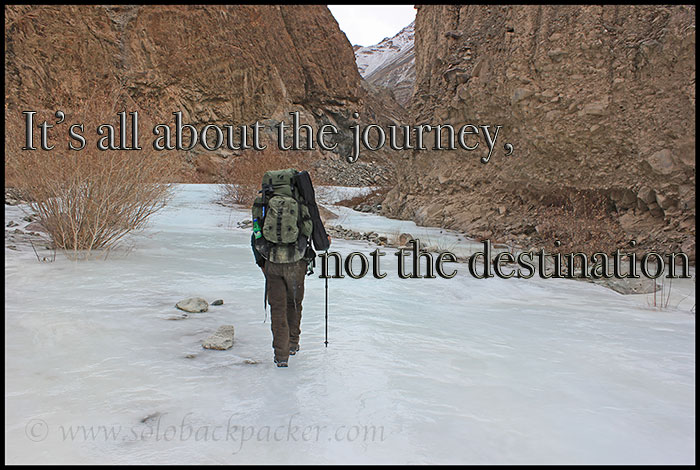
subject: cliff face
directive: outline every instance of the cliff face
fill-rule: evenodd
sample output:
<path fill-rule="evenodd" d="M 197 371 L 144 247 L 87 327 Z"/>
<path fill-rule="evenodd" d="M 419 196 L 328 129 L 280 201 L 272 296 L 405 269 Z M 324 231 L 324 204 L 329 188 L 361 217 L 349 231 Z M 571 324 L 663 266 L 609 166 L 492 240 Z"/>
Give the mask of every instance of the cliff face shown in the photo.
<path fill-rule="evenodd" d="M 302 122 L 319 125 L 333 122 L 340 129 L 347 128 L 352 112 L 359 111 L 362 117 L 368 106 L 392 110 L 396 104 L 379 104 L 363 87 L 355 65 L 352 47 L 327 8 L 322 6 L 239 5 L 234 6 L 13 6 L 7 7 L 5 28 L 6 116 L 31 108 L 69 111 L 89 95 L 91 87 L 123 86 L 139 107 L 167 122 L 173 122 L 172 112 L 183 110 L 183 122 L 201 126 L 208 124 L 252 124 L 257 120 L 270 126 L 282 120 L 292 122 L 288 112 L 300 111 Z M 207 153 L 186 156 L 191 164 L 183 160 L 183 172 L 195 180 L 205 181 L 214 179 L 215 169 L 228 156 Z M 348 168 L 340 166 L 341 156 L 316 152 L 318 156 L 336 162 L 335 176 L 347 176 Z M 382 180 L 388 172 L 379 154 L 379 169 L 370 173 Z M 350 136 L 340 136 L 341 151 L 351 145 Z M 362 171 L 363 162 L 349 170 Z"/>
<path fill-rule="evenodd" d="M 415 24 L 411 23 L 391 38 L 386 38 L 378 44 L 364 47 L 354 46 L 358 71 L 365 80 L 373 85 L 391 90 L 397 102 L 403 106 L 407 106 L 411 100 L 415 78 L 414 33 Z"/>
<path fill-rule="evenodd" d="M 640 249 L 682 248 L 695 256 L 695 7 L 682 6 L 418 6 L 415 43 L 416 65 L 416 87 L 412 109 L 416 122 L 502 125 L 501 144 L 488 164 L 481 164 L 476 152 L 415 152 L 399 170 L 398 183 L 383 205 L 384 213 L 464 230 L 471 235 L 504 238 L 511 236 L 566 237 L 566 230 L 545 231 L 545 215 L 566 208 L 560 215 L 570 218 L 559 226 L 578 224 L 576 195 L 584 194 L 601 206 L 601 230 L 614 231 L 620 243 L 636 239 Z M 514 157 L 504 157 L 502 147 L 506 141 L 515 144 Z"/>

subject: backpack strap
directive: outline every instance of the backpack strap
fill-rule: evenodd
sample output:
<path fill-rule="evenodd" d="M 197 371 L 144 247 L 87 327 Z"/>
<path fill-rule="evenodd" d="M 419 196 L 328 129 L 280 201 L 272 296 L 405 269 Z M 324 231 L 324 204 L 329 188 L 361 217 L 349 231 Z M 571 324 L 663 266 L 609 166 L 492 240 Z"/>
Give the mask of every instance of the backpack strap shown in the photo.
<path fill-rule="evenodd" d="M 280 241 L 282 240 L 282 217 L 278 216 L 277 220 L 276 229 L 277 236 L 277 240 Z"/>

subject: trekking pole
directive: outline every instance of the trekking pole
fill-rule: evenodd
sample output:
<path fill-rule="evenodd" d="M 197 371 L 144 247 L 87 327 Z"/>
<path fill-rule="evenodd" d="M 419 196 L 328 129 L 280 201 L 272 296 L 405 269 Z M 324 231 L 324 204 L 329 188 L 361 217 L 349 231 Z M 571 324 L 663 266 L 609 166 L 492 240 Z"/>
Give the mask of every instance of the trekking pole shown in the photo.
<path fill-rule="evenodd" d="M 324 342 L 326 349 L 328 345 L 328 277 L 326 272 L 325 285 L 325 342 Z"/>

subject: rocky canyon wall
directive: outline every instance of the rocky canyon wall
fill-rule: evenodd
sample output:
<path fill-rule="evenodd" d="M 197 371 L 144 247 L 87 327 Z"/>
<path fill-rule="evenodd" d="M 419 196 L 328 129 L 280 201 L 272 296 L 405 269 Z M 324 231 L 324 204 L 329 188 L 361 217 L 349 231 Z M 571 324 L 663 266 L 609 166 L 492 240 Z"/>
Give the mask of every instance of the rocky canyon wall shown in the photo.
<path fill-rule="evenodd" d="M 326 6 L 237 5 L 233 6 L 156 5 L 152 6 L 21 6 L 5 6 L 5 65 L 6 119 L 22 120 L 21 111 L 28 109 L 54 111 L 61 108 L 69 116 L 94 88 L 122 87 L 141 109 L 172 124 L 174 111 L 183 111 L 183 122 L 201 127 L 207 124 L 251 125 L 258 119 L 269 128 L 280 121 L 291 122 L 289 112 L 300 111 L 302 122 L 318 125 L 333 123 L 341 130 L 348 127 L 353 111 L 359 112 L 363 121 L 401 120 L 401 108 L 376 96 L 364 88 L 356 68 L 352 47 Z M 374 154 L 376 162 L 364 161 L 349 167 L 342 158 L 351 146 L 350 135 L 337 138 L 342 156 L 327 152 L 316 151 L 317 158 L 324 160 L 317 168 L 345 184 L 384 183 L 391 177 L 390 165 L 380 152 Z M 180 155 L 183 181 L 214 181 L 219 167 L 235 156 L 224 152 L 200 152 Z"/>
<path fill-rule="evenodd" d="M 681 249 L 695 257 L 695 6 L 569 6 L 418 5 L 415 36 L 416 84 L 411 109 L 416 122 L 466 124 L 502 125 L 500 145 L 487 165 L 479 162 L 479 151 L 414 151 L 398 169 L 398 183 L 384 202 L 383 213 L 462 230 L 473 236 L 496 239 L 535 239 L 550 247 L 554 238 L 586 237 L 572 232 L 578 228 L 611 234 L 613 244 L 636 240 L 638 249 Z M 502 143 L 511 142 L 515 147 L 514 157 L 503 156 Z M 554 216 L 558 227 L 550 228 Z"/>

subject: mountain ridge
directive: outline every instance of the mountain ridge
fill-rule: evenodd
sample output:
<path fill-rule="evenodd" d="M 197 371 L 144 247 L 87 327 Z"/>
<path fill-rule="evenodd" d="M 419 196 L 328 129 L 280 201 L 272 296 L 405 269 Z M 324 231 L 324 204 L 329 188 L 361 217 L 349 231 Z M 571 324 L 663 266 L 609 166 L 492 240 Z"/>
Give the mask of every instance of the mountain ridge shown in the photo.
<path fill-rule="evenodd" d="M 391 90 L 397 102 L 405 107 L 409 105 L 412 96 L 415 79 L 415 65 L 414 42 L 415 22 L 413 22 L 391 37 L 385 38 L 377 44 L 369 46 L 353 46 L 358 70 L 360 74 L 365 80 L 373 85 Z"/>

